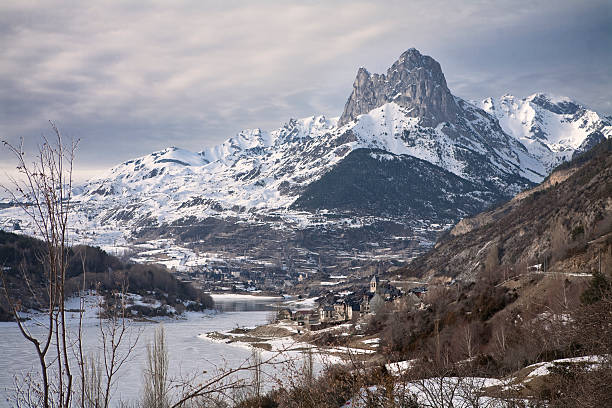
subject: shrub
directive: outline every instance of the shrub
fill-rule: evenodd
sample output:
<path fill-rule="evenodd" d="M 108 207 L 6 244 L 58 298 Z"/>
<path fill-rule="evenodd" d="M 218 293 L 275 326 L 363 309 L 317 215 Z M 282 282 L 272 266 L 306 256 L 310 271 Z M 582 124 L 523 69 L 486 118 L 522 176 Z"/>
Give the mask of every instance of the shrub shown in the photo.
<path fill-rule="evenodd" d="M 612 285 L 605 275 L 599 272 L 595 272 L 591 281 L 588 288 L 582 293 L 581 298 L 581 303 L 588 305 L 593 304 L 601 300 L 604 296 L 612 291 Z"/>

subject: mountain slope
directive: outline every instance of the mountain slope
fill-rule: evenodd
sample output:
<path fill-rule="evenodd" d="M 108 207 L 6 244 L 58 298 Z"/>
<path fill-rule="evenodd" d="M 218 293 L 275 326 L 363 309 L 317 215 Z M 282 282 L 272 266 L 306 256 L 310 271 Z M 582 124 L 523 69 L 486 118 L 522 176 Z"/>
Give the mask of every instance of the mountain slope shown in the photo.
<path fill-rule="evenodd" d="M 480 204 L 474 207 L 474 201 L 466 207 L 459 206 L 451 218 L 456 219 L 501 199 L 507 198 L 546 176 L 545 168 L 529 154 L 520 142 L 503 132 L 496 119 L 481 109 L 449 93 L 440 65 L 431 58 L 411 49 L 402 55 L 384 76 L 374 75 L 367 85 L 361 85 L 365 70 L 358 71 L 355 88 L 340 121 L 319 116 L 290 121 L 282 127 L 271 132 L 256 130 L 244 131 L 220 145 L 204 150 L 198 154 L 172 148 L 138 159 L 129 161 L 112 169 L 105 175 L 87 183 L 79 200 L 103 208 L 105 220 L 161 219 L 170 220 L 192 216 L 212 216 L 229 211 L 233 215 L 262 210 L 274 210 L 300 207 L 298 202 L 308 185 L 320 179 L 357 149 L 377 149 L 396 155 L 408 155 L 432 164 L 474 185 Z M 362 94 L 374 94 L 367 104 L 357 102 Z M 356 201 L 356 213 L 365 213 L 371 206 L 360 207 Z M 127 206 L 133 206 L 128 215 L 123 208 Z M 424 216 L 411 208 L 411 215 Z M 391 93 L 398 91 L 400 96 L 390 98 Z"/>
<path fill-rule="evenodd" d="M 449 276 L 467 280 L 472 279 L 487 268 L 496 268 L 500 265 L 524 270 L 529 265 L 548 263 L 549 270 L 579 273 L 589 273 L 596 268 L 597 251 L 601 249 L 612 259 L 612 197 L 612 140 L 608 139 L 595 147 L 586 158 L 580 157 L 551 174 L 546 183 L 520 195 L 504 205 L 461 222 L 450 232 L 449 236 L 439 242 L 433 250 L 411 262 L 402 272 L 407 275 L 426 276 Z"/>
<path fill-rule="evenodd" d="M 571 159 L 573 155 L 582 153 L 612 135 L 612 118 L 600 116 L 568 98 L 551 96 L 541 93 L 537 93 L 520 100 L 511 95 L 504 95 L 497 102 L 491 98 L 485 99 L 480 106 L 486 111 L 497 118 L 504 131 L 517 139 L 525 146 L 532 155 L 544 164 L 548 172 L 563 161 Z"/>
<path fill-rule="evenodd" d="M 452 95 L 439 64 L 432 58 L 410 48 L 383 74 L 371 74 L 364 69 L 358 70 L 351 95 L 340 118 L 311 117 L 291 120 L 275 131 L 245 130 L 221 144 L 196 153 L 174 147 L 123 163 L 83 185 L 75 198 L 76 226 L 82 236 L 94 243 L 103 238 L 106 245 L 117 240 L 117 231 L 126 242 L 143 235 L 141 230 L 156 231 L 170 225 L 188 225 L 210 218 L 236 223 L 266 224 L 271 229 L 337 228 L 373 225 L 382 220 L 436 232 L 439 225 L 452 224 L 497 202 L 504 201 L 543 180 L 554 163 L 610 134 L 608 123 L 594 113 L 567 100 L 557 101 L 540 96 L 511 109 L 494 108 L 493 102 L 479 106 Z M 1 217 L 3 228 L 11 228 L 20 215 L 13 209 L 7 209 Z M 518 113 L 532 108 L 536 110 L 528 127 Z M 577 129 L 569 138 L 555 132 L 568 126 Z M 328 216 L 321 222 L 318 212 L 341 213 L 341 217 Z"/>
<path fill-rule="evenodd" d="M 318 180 L 310 184 L 293 204 L 292 208 L 312 211 L 317 209 L 338 210 L 345 212 L 360 210 L 368 214 L 379 214 L 379 216 L 435 219 L 449 222 L 456 217 L 458 211 L 467 211 L 461 215 L 473 214 L 486 202 L 491 201 L 493 193 L 481 190 L 477 184 L 470 182 L 427 162 L 408 155 L 396 155 L 383 150 L 369 149 L 359 149 L 351 152 L 344 160 Z"/>

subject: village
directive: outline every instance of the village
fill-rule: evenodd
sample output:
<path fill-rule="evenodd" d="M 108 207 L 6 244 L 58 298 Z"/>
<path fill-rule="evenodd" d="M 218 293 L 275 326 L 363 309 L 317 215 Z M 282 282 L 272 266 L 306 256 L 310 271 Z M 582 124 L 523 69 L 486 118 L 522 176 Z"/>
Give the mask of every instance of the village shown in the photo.
<path fill-rule="evenodd" d="M 286 348 L 298 350 L 315 347 L 317 352 L 345 359 L 353 355 L 359 355 L 364 358 L 378 349 L 380 339 L 378 335 L 369 333 L 367 328 L 370 320 L 380 311 L 389 308 L 409 311 L 427 308 L 424 298 L 428 291 L 428 285 L 421 282 L 413 281 L 387 280 L 380 278 L 377 273 L 365 278 L 349 278 L 345 276 L 330 276 L 330 280 L 337 279 L 337 282 L 305 281 L 299 285 L 308 295 L 299 294 L 291 296 L 287 294 L 270 303 L 271 309 L 267 324 L 254 327 L 237 327 L 229 331 L 211 332 L 204 335 L 207 339 L 228 344 L 248 345 L 262 350 L 277 352 Z M 437 282 L 433 285 L 449 285 L 451 281 Z"/>
<path fill-rule="evenodd" d="M 376 274 L 364 283 L 363 279 L 359 284 L 352 284 L 353 291 L 343 288 L 339 290 L 327 288 L 322 290 L 319 297 L 306 299 L 291 300 L 280 304 L 276 317 L 277 321 L 290 321 L 306 330 L 315 331 L 346 322 L 355 322 L 368 315 L 375 314 L 387 304 L 393 304 L 397 307 L 412 309 L 424 308 L 422 297 L 427 291 L 427 285 L 420 282 L 396 281 L 382 280 Z"/>
<path fill-rule="evenodd" d="M 209 259 L 207 263 L 180 269 L 172 268 L 172 272 L 177 278 L 211 294 L 226 294 L 264 296 L 274 296 L 284 300 L 274 303 L 276 321 L 290 322 L 302 330 L 315 331 L 348 322 L 356 322 L 365 316 L 374 314 L 387 304 L 411 310 L 424 307 L 422 300 L 430 285 L 451 284 L 450 280 L 429 282 L 401 279 L 399 275 L 395 275 L 396 279 L 384 279 L 380 276 L 390 277 L 398 267 L 396 263 L 385 260 L 358 261 L 351 255 L 345 261 L 331 265 L 323 263 L 311 253 L 304 257 L 304 265 L 301 265 L 300 253 L 292 256 L 282 255 L 275 260 L 271 259 L 264 262 L 246 257 Z"/>

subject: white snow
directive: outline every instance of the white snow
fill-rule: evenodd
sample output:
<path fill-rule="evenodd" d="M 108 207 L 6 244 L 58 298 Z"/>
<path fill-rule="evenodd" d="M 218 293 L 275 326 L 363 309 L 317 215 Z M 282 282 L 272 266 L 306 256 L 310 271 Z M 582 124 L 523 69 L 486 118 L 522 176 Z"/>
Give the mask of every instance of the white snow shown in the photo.
<path fill-rule="evenodd" d="M 144 225 L 153 227 L 190 217 L 196 221 L 209 217 L 233 218 L 243 222 L 260 222 L 261 216 L 273 215 L 279 219 L 274 228 L 297 228 L 335 223 L 348 228 L 358 228 L 372 221 L 365 217 L 344 217 L 334 220 L 289 208 L 304 188 L 334 167 L 352 151 L 359 148 L 380 149 L 370 155 L 377 160 L 401 160 L 406 156 L 412 156 L 440 167 L 469 181 L 478 176 L 466 170 L 462 155 L 467 150 L 482 153 L 501 174 L 516 174 L 535 182 L 541 181 L 551 167 L 560 160 L 568 158 L 600 120 L 596 113 L 587 110 L 576 120 L 550 112 L 533 103 L 534 96 L 522 100 L 506 95 L 498 103 L 489 98 L 480 106 L 495 117 L 510 137 L 498 129 L 494 118 L 459 97 L 455 101 L 472 115 L 465 125 L 472 135 L 470 139 L 453 137 L 454 125 L 440 124 L 434 128 L 420 127 L 418 118 L 412 118 L 407 110 L 392 102 L 375 109 L 343 127 L 337 127 L 337 119 L 315 116 L 294 120 L 273 131 L 257 129 L 245 130 L 222 143 L 198 153 L 172 147 L 121 164 L 80 186 L 74 204 L 71 238 L 80 243 L 96 245 L 119 255 L 129 253 L 132 234 Z M 177 245 L 149 242 L 136 250 L 163 251 L 140 253 L 133 258 L 138 262 L 157 262 L 180 271 L 212 261 L 214 254 L 199 255 Z M 17 221 L 25 234 L 36 235 L 34 227 L 17 207 L 0 210 L 0 229 L 11 230 Z M 537 139 L 531 130 L 536 124 L 547 133 L 547 140 Z M 552 103 L 568 102 L 561 98 L 551 98 Z M 602 130 L 608 137 L 612 131 L 608 126 Z M 505 188 L 497 177 L 490 180 Z"/>
<path fill-rule="evenodd" d="M 393 391 L 394 397 L 413 395 L 420 406 L 435 408 L 449 406 L 459 408 L 466 408 L 476 406 L 490 407 L 503 406 L 504 400 L 478 395 L 480 390 L 491 386 L 504 384 L 500 380 L 489 378 L 467 377 L 435 377 L 422 380 L 396 384 Z M 379 391 L 377 386 L 365 388 L 341 407 L 346 408 L 353 407 L 367 408 L 368 396 L 374 395 Z M 387 395 L 388 390 L 384 390 L 382 394 Z"/>
<path fill-rule="evenodd" d="M 399 376 L 411 369 L 415 366 L 418 360 L 407 360 L 391 363 L 385 364 L 385 368 L 390 374 L 395 376 Z"/>
<path fill-rule="evenodd" d="M 492 98 L 488 98 L 481 102 L 480 107 L 497 118 L 504 131 L 518 140 L 526 147 L 530 155 L 545 165 L 547 172 L 564 160 L 568 160 L 589 134 L 602 126 L 602 118 L 595 112 L 582 108 L 577 115 L 569 114 L 559 114 L 546 109 L 533 101 L 537 99 L 544 99 L 555 105 L 562 103 L 575 103 L 570 98 L 539 93 L 520 99 L 508 94 L 503 96 L 496 102 Z M 612 134 L 612 126 L 603 126 L 602 133 L 609 138 Z"/>
<path fill-rule="evenodd" d="M 589 369 L 595 369 L 601 365 L 605 360 L 606 356 L 598 355 L 591 355 L 587 356 L 561 359 L 559 359 L 548 362 L 539 363 L 528 366 L 526 369 L 533 369 L 527 376 L 527 381 L 531 380 L 536 377 L 545 376 L 550 374 L 550 370 L 557 364 L 565 364 L 572 363 L 585 365 Z"/>

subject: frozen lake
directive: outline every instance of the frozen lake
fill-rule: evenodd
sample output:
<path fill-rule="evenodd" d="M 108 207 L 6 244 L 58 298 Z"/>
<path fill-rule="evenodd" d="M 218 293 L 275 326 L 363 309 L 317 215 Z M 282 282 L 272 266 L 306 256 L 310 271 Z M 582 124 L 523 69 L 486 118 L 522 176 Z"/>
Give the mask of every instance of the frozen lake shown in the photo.
<path fill-rule="evenodd" d="M 238 327 L 250 327 L 266 323 L 273 310 L 273 299 L 252 297 L 223 296 L 214 298 L 220 313 L 212 314 L 191 314 L 184 320 L 163 320 L 163 324 L 166 334 L 170 364 L 170 378 L 176 378 L 204 371 L 213 372 L 216 366 L 237 367 L 252 355 L 249 348 L 209 341 L 198 337 L 202 333 L 227 330 Z M 7 397 L 11 394 L 15 375 L 38 369 L 36 365 L 36 355 L 31 344 L 24 339 L 15 323 L 1 322 L 0 328 L 0 407 L 9 407 Z M 146 348 L 159 324 L 153 323 L 131 323 L 133 334 L 140 333 L 136 348 L 130 357 L 129 363 L 124 365 L 119 374 L 114 400 L 135 401 L 140 395 L 142 379 L 142 371 L 145 365 Z M 84 328 L 84 339 L 86 351 L 95 353 L 99 346 L 99 328 L 95 318 L 87 321 Z"/>

